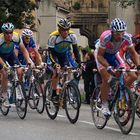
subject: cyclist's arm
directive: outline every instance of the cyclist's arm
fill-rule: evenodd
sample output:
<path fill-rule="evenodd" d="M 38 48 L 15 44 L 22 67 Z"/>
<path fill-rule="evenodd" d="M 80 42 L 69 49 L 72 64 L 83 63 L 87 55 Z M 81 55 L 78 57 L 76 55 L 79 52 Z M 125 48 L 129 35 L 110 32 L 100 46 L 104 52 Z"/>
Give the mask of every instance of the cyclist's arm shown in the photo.
<path fill-rule="evenodd" d="M 103 57 L 105 52 L 105 49 L 101 47 L 98 48 L 97 58 L 99 62 L 100 63 L 105 67 L 107 68 L 109 65 L 105 58 Z"/>
<path fill-rule="evenodd" d="M 136 52 L 134 47 L 128 47 L 128 49 L 130 52 L 131 58 L 132 58 L 134 62 L 137 66 L 140 65 L 140 59 L 137 53 L 138 52 Z"/>
<path fill-rule="evenodd" d="M 41 65 L 42 61 L 42 59 L 40 53 L 39 53 L 37 48 L 33 48 L 33 50 L 35 54 L 35 60 L 37 65 Z"/>
<path fill-rule="evenodd" d="M 56 64 L 55 59 L 54 49 L 55 43 L 57 37 L 55 36 L 50 36 L 50 39 L 49 37 L 47 45 L 48 47 L 48 56 L 53 64 Z"/>
<path fill-rule="evenodd" d="M 48 56 L 53 64 L 56 64 L 54 54 L 54 48 L 50 48 L 49 46 L 48 51 Z"/>
<path fill-rule="evenodd" d="M 18 57 L 19 50 L 15 48 L 14 47 L 14 51 L 17 57 Z"/>
<path fill-rule="evenodd" d="M 19 46 L 26 60 L 27 64 L 31 63 L 30 59 L 29 54 L 23 43 L 20 43 Z"/>
<path fill-rule="evenodd" d="M 3 65 L 5 64 L 2 58 L 0 56 L 0 64 Z"/>
<path fill-rule="evenodd" d="M 76 61 L 79 65 L 81 63 L 79 51 L 77 44 L 73 44 L 72 47 L 73 45 L 73 52 L 76 59 Z"/>

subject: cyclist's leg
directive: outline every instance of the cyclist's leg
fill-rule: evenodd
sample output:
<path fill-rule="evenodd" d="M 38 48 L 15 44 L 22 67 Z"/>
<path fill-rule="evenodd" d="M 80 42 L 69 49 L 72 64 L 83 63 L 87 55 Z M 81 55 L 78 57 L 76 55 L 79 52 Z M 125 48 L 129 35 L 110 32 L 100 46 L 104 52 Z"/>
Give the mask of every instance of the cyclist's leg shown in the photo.
<path fill-rule="evenodd" d="M 130 87 L 134 81 L 138 79 L 138 76 L 133 72 L 128 72 L 126 77 L 125 80 L 126 86 Z"/>
<path fill-rule="evenodd" d="M 2 77 L 1 82 L 1 88 L 2 90 L 1 93 L 2 91 L 2 95 L 1 99 L 2 99 L 4 103 L 3 104 L 4 106 L 9 107 L 9 103 L 7 91 L 8 83 L 8 76 L 7 72 L 5 68 L 1 67 L 0 72 Z M 3 61 L 7 58 L 6 57 L 2 56 L 0 57 L 4 60 Z"/>

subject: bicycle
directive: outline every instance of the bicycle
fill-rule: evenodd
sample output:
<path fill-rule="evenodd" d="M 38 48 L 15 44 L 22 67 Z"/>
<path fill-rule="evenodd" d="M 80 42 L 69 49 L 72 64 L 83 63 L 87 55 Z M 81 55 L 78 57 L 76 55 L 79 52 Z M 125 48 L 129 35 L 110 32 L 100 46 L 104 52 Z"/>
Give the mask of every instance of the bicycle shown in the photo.
<path fill-rule="evenodd" d="M 137 115 L 140 119 L 140 94 L 139 90 L 140 86 L 140 81 L 135 81 L 132 85 L 133 88 L 132 91 L 133 92 L 135 96 L 135 100 L 136 112 Z"/>
<path fill-rule="evenodd" d="M 133 94 L 129 88 L 124 85 L 124 73 L 128 71 L 134 71 L 132 70 L 118 69 L 115 71 L 120 73 L 120 74 L 118 78 L 114 77 L 112 79 L 110 82 L 110 92 L 108 101 L 109 103 L 109 110 L 114 113 L 113 114 L 114 118 L 120 129 L 123 134 L 127 134 L 132 130 L 135 118 L 135 111 L 134 98 Z M 103 129 L 106 125 L 110 117 L 105 117 L 101 112 L 101 107 L 102 102 L 100 96 L 100 86 L 101 82 L 98 83 L 99 84 L 95 84 L 95 88 L 90 100 L 90 104 L 91 108 L 92 118 L 95 125 L 97 129 Z M 96 79 L 95 82 L 97 82 L 97 79 L 95 78 Z M 101 79 L 99 80 L 101 81 Z"/>
<path fill-rule="evenodd" d="M 72 70 L 72 68 L 68 68 L 67 66 L 62 72 L 59 78 L 59 80 L 61 80 L 63 81 L 62 86 L 62 90 L 60 94 L 59 95 L 59 99 L 58 103 L 55 103 L 52 99 L 52 88 L 51 84 L 52 80 L 51 79 L 46 83 L 45 90 L 45 96 L 46 102 L 45 100 L 46 111 L 49 117 L 50 118 L 54 120 L 56 118 L 59 111 L 59 108 L 61 108 L 65 109 L 66 115 L 70 122 L 74 124 L 78 120 L 80 108 L 79 94 L 77 89 L 77 85 L 71 80 L 69 80 L 67 79 L 69 74 L 75 72 L 76 72 L 76 70 Z"/>
<path fill-rule="evenodd" d="M 13 103 L 14 104 L 15 104 L 16 109 L 18 116 L 22 119 L 24 119 L 26 115 L 27 111 L 27 99 L 24 87 L 22 82 L 20 81 L 19 81 L 17 73 L 17 68 L 22 67 L 19 65 L 16 65 L 12 66 L 8 66 L 9 70 L 8 75 L 8 80 L 9 84 L 7 85 L 11 85 L 8 88 L 8 98 L 10 103 L 12 103 L 9 107 L 5 107 L 3 104 L 3 102 L 0 103 L 0 109 L 3 115 L 6 116 L 8 114 L 9 110 Z M 19 97 L 20 95 L 20 99 Z"/>
<path fill-rule="evenodd" d="M 28 99 L 28 103 L 31 109 L 36 109 L 38 113 L 41 113 L 39 114 L 43 113 L 44 109 L 45 100 L 44 95 L 42 84 L 40 83 L 39 79 L 45 71 L 43 70 L 45 70 L 44 67 L 40 66 L 37 66 L 33 67 L 29 66 L 29 67 L 24 68 L 24 84 L 25 82 L 28 83 L 29 87 L 28 86 L 29 90 L 27 91 L 28 93 L 27 92 L 28 97 L 27 95 Z"/>

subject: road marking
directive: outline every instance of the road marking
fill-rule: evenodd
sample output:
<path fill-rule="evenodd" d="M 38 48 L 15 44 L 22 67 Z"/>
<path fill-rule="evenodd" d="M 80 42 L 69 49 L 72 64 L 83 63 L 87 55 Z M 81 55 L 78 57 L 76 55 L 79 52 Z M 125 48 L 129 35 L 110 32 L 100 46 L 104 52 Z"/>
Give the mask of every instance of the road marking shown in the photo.
<path fill-rule="evenodd" d="M 120 129 L 115 128 L 107 126 L 104 127 L 107 129 L 109 129 L 114 131 L 121 132 Z M 94 125 L 94 123 L 86 121 L 79 120 L 79 122 L 86 123 L 87 124 Z M 128 134 L 132 135 L 139 136 L 140 134 L 131 132 Z"/>
<path fill-rule="evenodd" d="M 111 130 L 119 132 L 121 132 L 121 130 L 119 129 L 107 126 L 105 126 L 105 128 Z M 94 125 L 94 123 L 86 121 L 81 120 L 77 121 L 83 123 L 87 124 Z M 131 132 L 129 133 L 130 135 L 139 136 L 140 134 Z M 66 118 L 66 116 L 62 115 L 58 115 L 59 117 Z"/>

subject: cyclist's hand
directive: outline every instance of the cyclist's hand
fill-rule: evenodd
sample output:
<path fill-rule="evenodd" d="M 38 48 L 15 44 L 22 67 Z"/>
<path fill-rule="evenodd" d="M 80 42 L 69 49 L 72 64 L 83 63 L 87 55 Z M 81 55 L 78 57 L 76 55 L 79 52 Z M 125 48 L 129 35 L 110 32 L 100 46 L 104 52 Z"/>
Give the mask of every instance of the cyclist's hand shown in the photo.
<path fill-rule="evenodd" d="M 112 67 L 113 66 L 108 66 L 107 68 L 107 72 L 113 76 L 115 76 L 115 73 Z"/>

